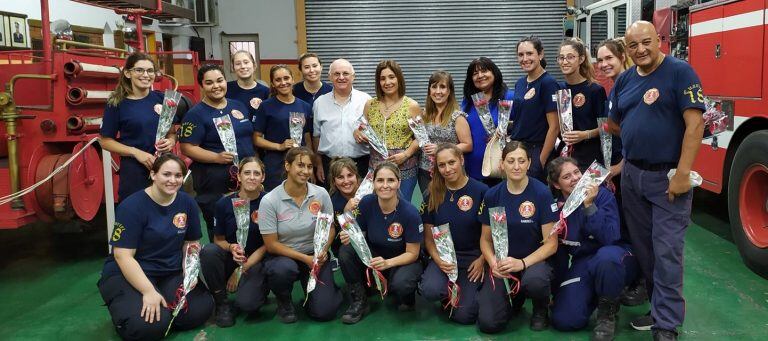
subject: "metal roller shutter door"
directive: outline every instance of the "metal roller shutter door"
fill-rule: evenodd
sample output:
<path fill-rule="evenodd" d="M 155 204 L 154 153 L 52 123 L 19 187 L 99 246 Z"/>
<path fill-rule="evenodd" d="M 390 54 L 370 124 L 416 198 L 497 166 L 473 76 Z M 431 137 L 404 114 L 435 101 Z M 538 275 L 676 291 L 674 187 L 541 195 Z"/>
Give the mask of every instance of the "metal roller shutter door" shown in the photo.
<path fill-rule="evenodd" d="M 383 59 L 394 59 L 402 66 L 405 75 L 407 94 L 423 105 L 429 76 L 439 68 L 452 73 L 456 85 L 457 99 L 461 100 L 466 68 L 470 61 L 484 55 L 495 61 L 502 71 L 506 83 L 511 87 L 523 74 L 517 63 L 515 44 L 520 38 L 534 33 L 543 40 L 548 69 L 557 79 L 561 78 L 555 59 L 558 47 L 563 37 L 562 24 L 566 8 L 566 1 L 440 1 L 422 0 L 400 1 L 345 1 L 305 0 L 307 49 L 321 56 L 327 66 L 333 59 L 346 58 L 354 64 L 356 75 L 355 87 L 374 96 L 374 78 L 376 64 Z"/>

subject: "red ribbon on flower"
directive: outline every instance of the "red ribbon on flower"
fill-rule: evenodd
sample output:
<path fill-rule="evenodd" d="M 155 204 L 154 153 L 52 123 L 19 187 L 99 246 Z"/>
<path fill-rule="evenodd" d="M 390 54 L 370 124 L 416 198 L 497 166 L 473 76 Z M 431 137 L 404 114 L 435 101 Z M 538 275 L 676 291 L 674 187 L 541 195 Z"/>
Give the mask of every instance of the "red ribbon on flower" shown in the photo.
<path fill-rule="evenodd" d="M 513 275 L 509 274 L 507 275 L 502 275 L 502 277 L 505 281 L 509 279 L 513 280 L 514 285 L 510 286 L 510 290 L 506 293 L 509 297 L 510 305 L 512 304 L 512 297 L 518 294 L 520 289 L 521 283 L 519 279 Z M 495 282 L 493 273 L 489 265 L 488 269 L 489 275 L 488 275 L 491 281 L 492 290 L 496 291 L 495 290 Z"/>
<path fill-rule="evenodd" d="M 564 148 L 561 150 L 560 155 L 562 157 L 571 157 L 573 150 L 573 146 L 568 144 L 566 144 Z"/>
<path fill-rule="evenodd" d="M 369 266 L 365 271 L 367 284 L 368 287 L 372 287 L 371 277 L 371 273 L 378 278 L 381 283 L 383 287 L 383 291 L 379 291 L 382 298 L 383 299 L 386 295 L 388 291 L 387 284 L 387 280 L 385 276 L 381 273 L 381 271 L 375 269 Z"/>
<path fill-rule="evenodd" d="M 310 269 L 310 273 L 309 275 L 314 278 L 319 283 L 324 285 L 324 283 L 320 280 L 319 279 L 318 275 L 320 270 L 320 266 L 316 259 L 315 261 L 314 259 L 312 268 Z"/>
<path fill-rule="evenodd" d="M 567 223 L 566 218 L 564 215 L 563 211 L 561 209 L 559 216 L 559 220 L 555 227 L 552 228 L 556 229 L 551 233 L 554 234 L 563 234 L 563 239 L 567 239 Z"/>
<path fill-rule="evenodd" d="M 443 310 L 451 306 L 451 312 L 449 313 L 449 317 L 451 316 L 454 309 L 459 307 L 459 303 L 461 288 L 457 283 L 448 281 L 447 286 L 448 297 L 447 302 L 443 306 Z"/>
<path fill-rule="evenodd" d="M 501 214 L 492 214 L 491 217 L 493 220 L 499 223 L 505 222 L 506 218 L 506 214 L 505 212 Z"/>
<path fill-rule="evenodd" d="M 228 168 L 229 176 L 229 181 L 234 184 L 234 188 L 229 188 L 230 191 L 236 191 L 238 190 L 240 185 L 238 177 L 238 167 L 234 165 L 232 165 Z"/>
<path fill-rule="evenodd" d="M 168 309 L 172 311 L 175 310 L 181 299 L 184 294 L 183 282 L 177 289 L 175 293 L 175 301 L 169 304 L 168 305 Z M 189 305 L 187 300 L 184 300 L 182 309 L 184 309 L 185 314 L 188 310 Z"/>

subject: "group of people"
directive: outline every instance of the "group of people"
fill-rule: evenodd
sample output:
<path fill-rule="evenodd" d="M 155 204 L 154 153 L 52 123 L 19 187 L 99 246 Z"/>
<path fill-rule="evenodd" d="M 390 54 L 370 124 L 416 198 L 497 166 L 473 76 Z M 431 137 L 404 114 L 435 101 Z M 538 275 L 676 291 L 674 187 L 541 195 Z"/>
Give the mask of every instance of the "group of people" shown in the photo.
<path fill-rule="evenodd" d="M 238 312 L 255 313 L 265 304 L 269 291 L 275 295 L 280 322 L 297 322 L 292 293 L 297 280 L 305 288 L 310 275 L 318 279 L 315 289 L 306 295 L 307 316 L 320 322 L 336 319 L 344 297 L 332 274 L 337 261 L 347 287 L 349 305 L 340 318 L 346 324 L 358 323 L 368 312 L 373 276 L 381 280 L 401 313 L 414 310 L 417 293 L 430 302 L 443 302 L 452 322 L 477 325 L 483 333 L 500 333 L 521 310 L 526 297 L 532 301 L 531 330 L 578 330 L 586 327 L 593 312 L 598 311 L 592 337 L 597 340 L 613 340 L 621 295 L 646 290 L 651 303 L 651 313 L 632 322 L 637 329 L 653 330 L 654 340 L 674 340 L 683 321 L 682 246 L 691 206 L 689 174 L 703 131 L 701 86 L 690 65 L 659 52 L 659 38 L 650 22 L 633 23 L 622 40 L 605 40 L 597 51 L 597 66 L 616 83 L 609 92 L 595 82 L 592 59 L 579 39 L 566 39 L 554 54 L 565 79 L 559 84 L 547 71 L 542 42 L 533 35 L 522 39 L 516 45 L 518 62 L 526 74 L 508 88 L 497 65 L 485 56 L 472 61 L 467 69 L 462 102 L 458 102 L 451 74 L 439 70 L 430 77 L 424 108 L 407 95 L 403 72 L 397 62 L 387 59 L 377 65 L 375 98 L 354 88 L 355 72 L 351 62 L 340 58 L 329 65 L 329 84 L 323 81 L 320 57 L 309 52 L 298 59 L 303 81 L 296 83 L 290 68 L 281 64 L 271 68 L 269 89 L 254 80 L 255 58 L 242 50 L 231 57 L 237 80 L 228 82 L 220 67 L 206 64 L 197 72 L 203 100 L 186 112 L 164 139 L 154 141 L 162 96 L 150 90 L 155 76 L 153 59 L 138 53 L 128 57 L 119 83 L 105 110 L 101 141 L 103 148 L 121 155 L 119 198 L 111 253 L 107 259 L 98 286 L 119 335 L 127 339 L 157 339 L 166 331 L 182 277 L 182 249 L 199 247 L 202 283 L 186 296 L 187 306 L 169 327 L 181 330 L 201 326 L 214 312 L 217 326 L 232 327 Z M 500 99 L 514 102 L 499 165 L 504 178 L 483 177 L 481 167 L 489 139 L 471 97 L 479 92 L 487 99 L 494 124 L 498 122 Z M 589 185 L 585 190 L 583 204 L 567 217 L 558 214 L 591 162 L 603 159 L 599 138 L 600 128 L 614 133 L 610 186 Z M 319 213 L 338 215 L 346 212 L 355 217 L 373 257 L 366 263 L 357 255 L 347 232 L 334 223 L 323 251 L 316 255 L 312 240 Z M 561 134 L 554 93 L 563 87 L 572 90 L 574 131 Z M 238 245 L 233 198 L 250 202 L 250 226 L 246 245 Z M 456 254 L 455 264 L 441 259 L 432 230 L 448 223 Z M 226 151 L 211 118 L 230 115 L 238 154 Z M 495 255 L 491 224 L 507 221 L 508 255 Z M 195 198 L 181 190 L 188 164 L 169 151 L 177 144 L 190 160 Z M 361 116 L 389 149 L 386 157 L 372 148 L 360 124 Z M 419 115 L 425 123 L 430 143 L 420 146 L 407 121 Z M 300 142 L 292 138 L 288 119 L 299 112 L 306 118 Z M 370 170 L 374 192 L 361 198 L 354 196 Z M 451 297 L 448 274 L 457 274 L 458 297 Z M 202 216 L 212 242 L 200 247 Z M 424 198 L 420 209 L 410 202 L 417 185 Z M 550 233 L 557 222 L 567 225 L 567 234 Z M 567 144 L 572 157 L 555 157 Z M 608 116 L 607 127 L 599 127 L 596 118 Z"/>

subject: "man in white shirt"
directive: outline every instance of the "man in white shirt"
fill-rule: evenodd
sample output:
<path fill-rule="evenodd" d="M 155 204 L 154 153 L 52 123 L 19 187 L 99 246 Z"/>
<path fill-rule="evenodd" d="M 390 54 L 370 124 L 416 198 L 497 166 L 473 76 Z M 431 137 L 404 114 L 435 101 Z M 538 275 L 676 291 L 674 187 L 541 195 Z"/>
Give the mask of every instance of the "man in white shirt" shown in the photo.
<path fill-rule="evenodd" d="M 317 148 L 316 152 L 320 155 L 322 162 L 322 167 L 316 167 L 316 174 L 319 182 L 329 183 L 332 179 L 325 180 L 331 160 L 335 157 L 350 157 L 356 162 L 360 177 L 364 177 L 368 170 L 369 154 L 369 148 L 367 144 L 358 144 L 355 140 L 353 133 L 357 128 L 357 120 L 362 116 L 365 104 L 372 96 L 352 88 L 355 76 L 354 69 L 351 63 L 344 59 L 337 59 L 329 67 L 329 78 L 333 85 L 333 91 L 316 98 L 313 107 L 314 120 L 313 145 Z"/>

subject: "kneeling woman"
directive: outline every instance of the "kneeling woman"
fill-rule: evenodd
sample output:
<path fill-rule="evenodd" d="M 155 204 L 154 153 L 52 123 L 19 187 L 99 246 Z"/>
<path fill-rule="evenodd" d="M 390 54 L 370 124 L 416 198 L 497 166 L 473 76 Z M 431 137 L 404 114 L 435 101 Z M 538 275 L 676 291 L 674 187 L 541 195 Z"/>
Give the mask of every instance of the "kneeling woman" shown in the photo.
<path fill-rule="evenodd" d="M 278 305 L 277 313 L 282 323 L 292 323 L 298 320 L 290 297 L 294 283 L 299 279 L 304 289 L 313 265 L 313 243 L 315 226 L 318 213 L 333 214 L 333 207 L 329 196 L 325 189 L 307 182 L 313 173 L 313 154 L 306 146 L 289 149 L 285 157 L 284 168 L 288 179 L 264 196 L 259 207 L 259 221 L 260 229 L 268 254 L 263 264 L 269 288 L 276 296 Z M 319 321 L 326 321 L 334 319 L 342 299 L 340 293 L 333 280 L 332 270 L 327 261 L 327 251 L 335 234 L 332 227 L 324 252 L 318 256 L 320 266 L 317 275 L 317 287 L 308 295 L 307 312 L 310 317 Z"/>
<path fill-rule="evenodd" d="M 398 195 L 401 182 L 400 170 L 396 164 L 387 161 L 378 165 L 374 171 L 374 194 L 363 197 L 358 206 L 357 222 L 364 233 L 372 254 L 371 266 L 376 270 L 383 272 L 389 283 L 389 292 L 393 293 L 399 301 L 398 311 L 412 311 L 415 304 L 415 293 L 422 267 L 418 260 L 423 229 L 417 209 L 406 199 Z M 342 321 L 349 324 L 356 323 L 368 312 L 367 298 L 363 284 L 366 268 L 349 243 L 349 237 L 343 230 L 340 235 L 342 245 L 339 256 L 343 275 L 350 288 L 352 299 L 350 306 L 342 317 Z"/>
<path fill-rule="evenodd" d="M 449 317 L 454 321 L 463 324 L 472 324 L 476 322 L 478 309 L 477 292 L 483 280 L 485 262 L 481 253 L 479 244 L 482 228 L 478 215 L 481 203 L 488 187 L 480 181 L 468 177 L 464 170 L 464 160 L 462 150 L 452 143 L 445 143 L 438 146 L 435 153 L 436 157 L 433 169 L 433 177 L 429 186 L 429 194 L 424 200 L 425 209 L 422 214 L 425 230 L 425 246 L 432 260 L 428 265 L 421 279 L 420 292 L 428 301 L 439 301 L 449 299 L 447 287 L 448 281 L 447 274 L 458 271 L 457 283 L 460 288 L 458 305 Z M 449 223 L 450 232 L 457 258 L 457 264 L 446 263 L 440 259 L 431 231 L 432 226 L 438 226 Z"/>
<path fill-rule="evenodd" d="M 255 313 L 264 303 L 268 293 L 262 269 L 262 260 L 266 251 L 258 224 L 258 209 L 263 195 L 264 165 L 258 158 L 251 156 L 240 161 L 238 175 L 239 191 L 223 197 L 215 204 L 214 243 L 206 244 L 201 253 L 201 271 L 216 303 L 216 324 L 221 327 L 228 327 L 234 325 L 235 312 L 227 300 L 227 292 L 236 292 L 236 304 L 238 309 L 247 313 Z M 239 245 L 237 238 L 237 224 L 232 201 L 235 197 L 249 201 L 249 226 L 246 245 Z M 236 270 L 242 264 L 242 274 L 238 280 Z"/>
<path fill-rule="evenodd" d="M 530 322 L 530 328 L 535 331 L 545 330 L 548 325 L 548 308 L 550 300 L 550 284 L 552 277 L 552 268 L 544 261 L 557 251 L 557 240 L 555 235 L 549 236 L 557 217 L 556 213 L 557 209 L 551 193 L 545 184 L 526 174 L 532 164 L 532 156 L 524 144 L 518 141 L 509 141 L 502 152 L 502 169 L 505 173 L 507 180 L 493 187 L 487 191 L 480 217 L 483 227 L 480 245 L 483 254 L 493 275 L 483 283 L 478 300 L 479 305 L 478 324 L 480 330 L 487 333 L 495 333 L 504 329 L 511 315 L 519 312 L 526 297 L 533 301 L 533 311 Z M 503 207 L 506 215 L 508 242 L 508 254 L 502 255 L 498 261 L 494 250 L 489 209 L 496 207 Z M 519 278 L 520 284 L 520 291 L 515 298 L 515 306 L 510 306 L 503 278 L 508 278 L 511 285 Z"/>
<path fill-rule="evenodd" d="M 597 308 L 597 323 L 592 335 L 593 340 L 613 340 L 614 336 L 616 315 L 619 307 L 619 297 L 627 281 L 635 278 L 638 270 L 638 265 L 628 246 L 620 243 L 619 211 L 613 194 L 605 188 L 593 185 L 587 188 L 584 203 L 567 218 L 568 233 L 561 242 L 562 246 L 561 253 L 566 253 L 565 257 L 557 257 L 558 261 L 565 260 L 554 266 L 557 271 L 556 278 L 562 280 L 554 297 L 554 305 L 552 311 L 552 322 L 555 329 L 567 331 L 580 329 L 586 326 L 593 311 Z M 560 193 L 559 198 L 564 201 L 571 195 L 574 188 L 582 176 L 575 159 L 562 157 L 551 161 L 548 167 L 549 184 Z M 571 256 L 569 267 L 567 254 Z"/>
<path fill-rule="evenodd" d="M 121 338 L 131 340 L 146 340 L 162 338 L 171 320 L 171 310 L 167 307 L 176 300 L 176 291 L 183 282 L 182 264 L 184 248 L 187 244 L 194 244 L 199 248 L 199 240 L 202 236 L 197 203 L 188 195 L 180 190 L 187 166 L 175 155 L 168 153 L 156 158 L 149 173 L 153 183 L 147 188 L 128 196 L 117 208 L 114 231 L 110 243 L 114 248 L 104 265 L 98 287 L 102 297 L 108 308 L 117 332 Z M 212 313 L 214 306 L 212 298 L 203 285 L 199 285 L 186 296 L 188 309 L 183 309 L 173 322 L 174 329 L 183 330 L 195 328 L 203 324 Z"/>

